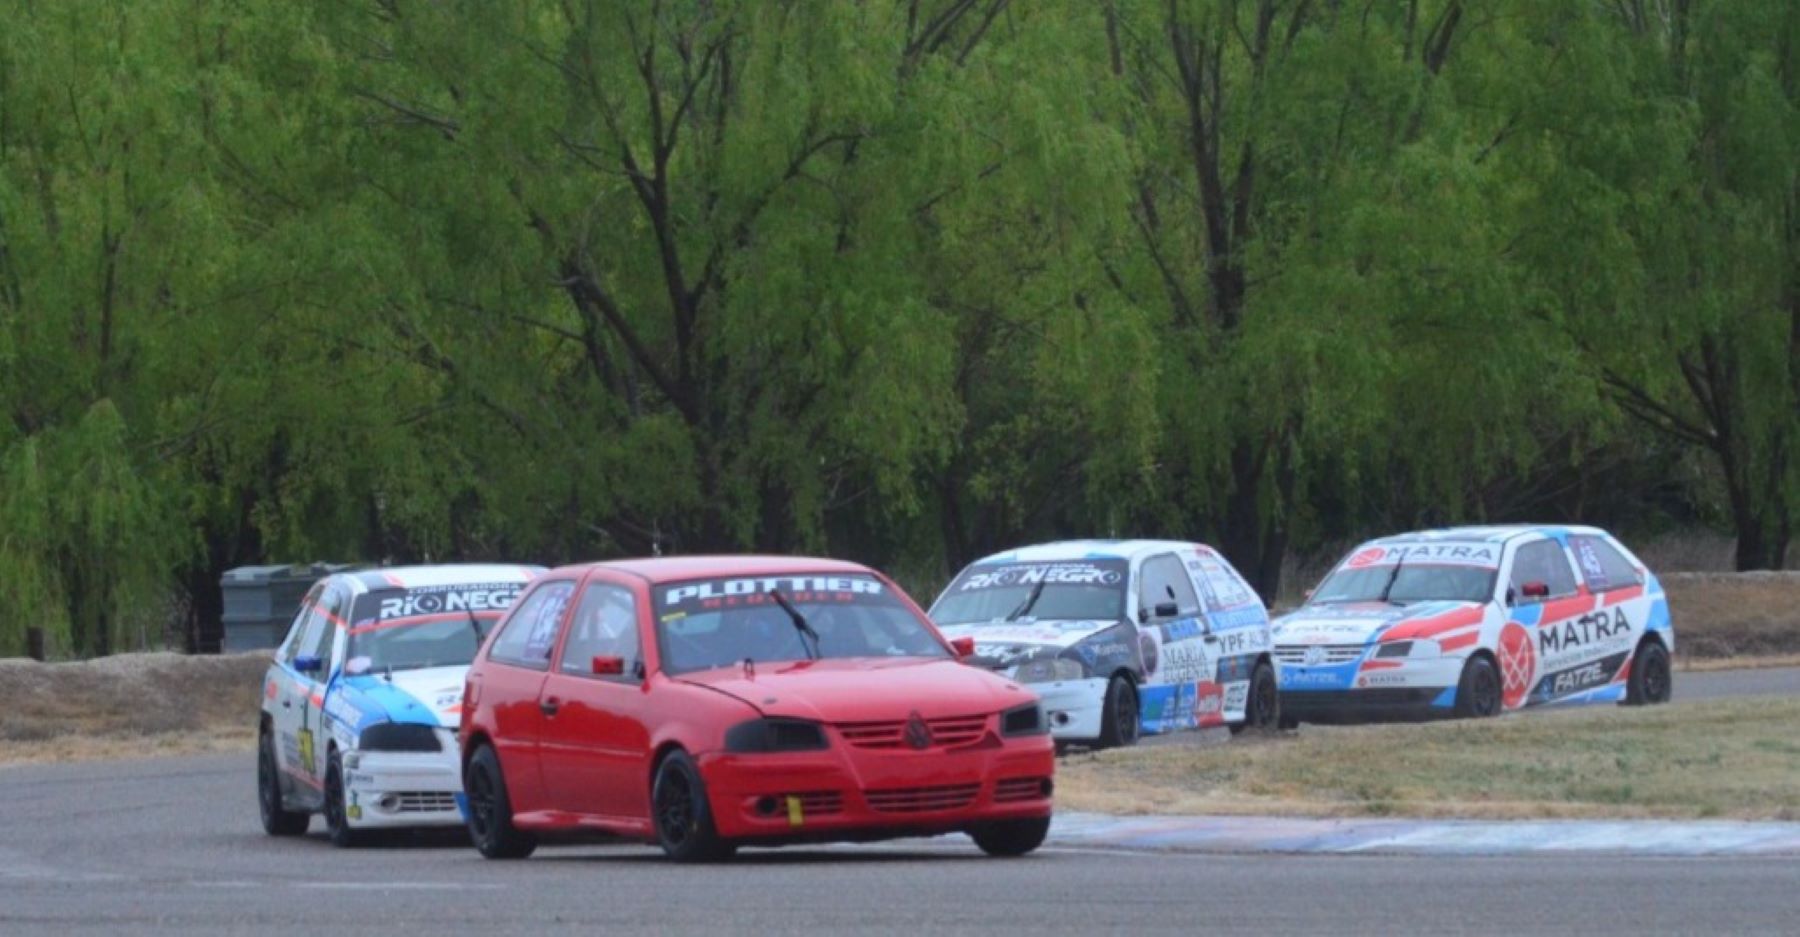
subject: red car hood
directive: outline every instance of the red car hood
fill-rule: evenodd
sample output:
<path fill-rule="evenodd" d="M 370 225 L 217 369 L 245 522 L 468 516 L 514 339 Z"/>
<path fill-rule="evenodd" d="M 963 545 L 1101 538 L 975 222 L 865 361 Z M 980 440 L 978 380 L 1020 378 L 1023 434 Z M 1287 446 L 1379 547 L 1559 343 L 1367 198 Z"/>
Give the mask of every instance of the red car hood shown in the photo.
<path fill-rule="evenodd" d="M 992 672 L 948 660 L 855 658 L 791 662 L 754 667 L 748 674 L 741 665 L 685 674 L 676 679 L 732 695 L 766 714 L 832 723 L 903 720 L 916 711 L 925 719 L 995 712 L 1033 701 L 1034 695 Z"/>

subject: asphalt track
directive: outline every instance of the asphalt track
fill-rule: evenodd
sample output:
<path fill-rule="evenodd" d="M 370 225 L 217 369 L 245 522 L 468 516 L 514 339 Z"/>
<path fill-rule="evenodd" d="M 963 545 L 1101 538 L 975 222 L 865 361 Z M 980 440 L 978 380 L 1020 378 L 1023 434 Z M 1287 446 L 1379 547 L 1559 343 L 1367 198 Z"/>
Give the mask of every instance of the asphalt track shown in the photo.
<path fill-rule="evenodd" d="M 274 841 L 260 834 L 253 794 L 253 759 L 248 755 L 0 768 L 0 934 L 106 932 L 519 933 L 648 927 L 656 932 L 1110 932 L 1128 929 L 1264 933 L 1796 933 L 1800 912 L 1800 857 L 1670 859 L 1620 856 L 1340 856 L 1154 852 L 1052 845 L 1025 860 L 987 860 L 960 837 L 877 846 L 745 852 L 730 866 L 672 867 L 650 849 L 632 846 L 558 847 L 522 863 L 487 863 L 453 835 L 358 851 L 335 850 L 317 833 L 298 841 Z M 1678 684 L 1680 697 L 1796 691 L 1799 670 L 1687 675 Z"/>

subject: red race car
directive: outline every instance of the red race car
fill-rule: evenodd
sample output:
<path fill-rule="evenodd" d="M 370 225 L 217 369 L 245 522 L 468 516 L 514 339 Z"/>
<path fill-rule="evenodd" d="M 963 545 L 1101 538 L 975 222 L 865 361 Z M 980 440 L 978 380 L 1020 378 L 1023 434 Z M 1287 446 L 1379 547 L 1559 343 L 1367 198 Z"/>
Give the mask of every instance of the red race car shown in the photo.
<path fill-rule="evenodd" d="M 989 855 L 1022 855 L 1043 843 L 1052 815 L 1053 746 L 1036 696 L 992 672 L 959 662 L 971 649 L 949 644 L 898 586 L 872 569 L 840 561 L 748 556 L 640 560 L 567 567 L 541 575 L 513 606 L 469 669 L 461 727 L 467 819 L 474 843 L 490 859 L 530 855 L 541 836 L 605 834 L 658 843 L 676 861 L 722 860 L 740 846 L 876 839 L 965 831 Z"/>

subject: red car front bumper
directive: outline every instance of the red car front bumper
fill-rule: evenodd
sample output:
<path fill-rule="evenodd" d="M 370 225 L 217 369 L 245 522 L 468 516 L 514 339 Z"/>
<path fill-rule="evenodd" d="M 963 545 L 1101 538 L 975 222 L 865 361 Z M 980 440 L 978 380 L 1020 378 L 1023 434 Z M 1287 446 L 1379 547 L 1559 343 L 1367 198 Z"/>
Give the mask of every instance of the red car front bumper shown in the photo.
<path fill-rule="evenodd" d="M 1052 814 L 1053 743 L 1047 735 L 1002 740 L 991 734 L 980 743 L 956 749 L 860 749 L 833 737 L 831 749 L 815 752 L 768 754 L 709 753 L 698 759 L 718 833 L 726 839 L 754 843 L 870 839 L 952 832 L 986 821 L 1042 818 Z"/>

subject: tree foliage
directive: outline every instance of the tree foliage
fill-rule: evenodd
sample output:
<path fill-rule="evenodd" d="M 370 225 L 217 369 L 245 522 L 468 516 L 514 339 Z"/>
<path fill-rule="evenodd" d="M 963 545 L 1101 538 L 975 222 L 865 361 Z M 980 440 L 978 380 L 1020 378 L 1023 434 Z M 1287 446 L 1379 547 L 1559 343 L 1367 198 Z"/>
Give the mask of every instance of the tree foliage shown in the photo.
<path fill-rule="evenodd" d="M 143 643 L 173 615 L 191 638 L 219 616 L 218 576 L 238 563 L 295 559 L 560 561 L 632 554 L 756 549 L 841 554 L 883 565 L 926 587 L 981 553 L 1050 536 L 1171 535 L 1215 541 L 1269 595 L 1286 558 L 1379 530 L 1467 520 L 1590 520 L 1634 531 L 1703 520 L 1734 529 L 1742 568 L 1782 565 L 1800 503 L 1800 9 L 1785 1 L 1125 0 L 1031 4 L 996 0 L 565 0 L 96 2 L 14 4 L 0 20 L 0 654 L 36 624 L 73 654 Z"/>

